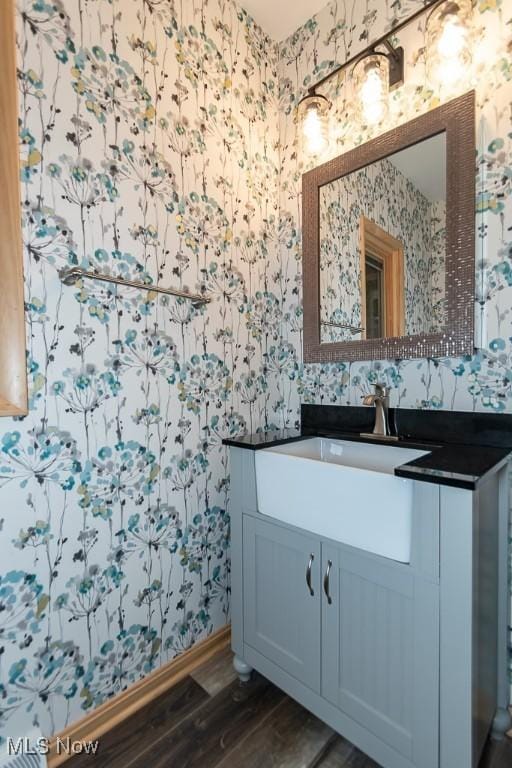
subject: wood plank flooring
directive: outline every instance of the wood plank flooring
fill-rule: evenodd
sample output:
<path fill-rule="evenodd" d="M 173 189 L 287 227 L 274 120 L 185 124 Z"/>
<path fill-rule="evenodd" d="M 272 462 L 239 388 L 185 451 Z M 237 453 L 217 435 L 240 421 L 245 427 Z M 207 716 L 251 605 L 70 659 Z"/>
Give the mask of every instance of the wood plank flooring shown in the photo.
<path fill-rule="evenodd" d="M 261 676 L 255 673 L 250 683 L 241 685 L 232 670 L 230 651 L 222 651 L 172 689 L 101 738 L 97 756 L 78 755 L 66 763 L 66 768 L 344 768 L 380 768 L 376 763 Z M 497 744 L 489 743 L 479 768 L 512 768 L 512 739 Z"/>

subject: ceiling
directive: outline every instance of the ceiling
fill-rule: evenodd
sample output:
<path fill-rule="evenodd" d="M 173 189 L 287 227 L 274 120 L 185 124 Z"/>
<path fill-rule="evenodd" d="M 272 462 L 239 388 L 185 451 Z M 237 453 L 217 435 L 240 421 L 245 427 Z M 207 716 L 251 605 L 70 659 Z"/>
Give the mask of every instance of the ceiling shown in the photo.
<path fill-rule="evenodd" d="M 446 135 L 442 133 L 393 155 L 388 158 L 430 201 L 446 200 Z"/>
<path fill-rule="evenodd" d="M 294 32 L 311 17 L 327 5 L 328 0 L 240 0 L 240 4 L 247 10 L 254 19 L 275 41 L 280 42 Z"/>

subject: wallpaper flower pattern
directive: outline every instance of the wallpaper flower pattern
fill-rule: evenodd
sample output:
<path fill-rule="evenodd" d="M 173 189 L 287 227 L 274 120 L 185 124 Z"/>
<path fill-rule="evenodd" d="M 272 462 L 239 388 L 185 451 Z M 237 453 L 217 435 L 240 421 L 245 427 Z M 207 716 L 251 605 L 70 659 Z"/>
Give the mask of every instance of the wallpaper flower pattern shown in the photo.
<path fill-rule="evenodd" d="M 389 160 L 385 159 L 323 186 L 320 191 L 320 306 L 321 320 L 359 328 L 367 323 L 361 314 L 361 216 L 367 218 L 401 243 L 404 255 L 404 302 L 406 335 L 436 332 L 442 329 L 444 317 L 444 295 L 445 255 L 444 236 L 446 223 L 446 207 L 443 201 L 431 201 Z M 361 339 L 361 334 L 350 329 L 324 325 L 321 330 L 322 342 Z"/>
<path fill-rule="evenodd" d="M 232 0 L 19 0 L 17 21 L 30 413 L 24 420 L 2 420 L 0 439 L 3 561 L 0 574 L 1 692 L 1 732 L 4 739 L 38 727 L 49 736 L 226 623 L 229 615 L 229 534 L 227 454 L 221 437 L 272 423 L 275 408 L 267 392 L 266 369 L 280 362 L 271 327 L 273 306 L 266 289 L 280 234 L 278 220 L 277 47 Z M 94 281 L 67 288 L 59 281 L 58 270 L 70 264 L 140 281 L 204 291 L 213 301 L 197 310 L 189 302 Z"/>
<path fill-rule="evenodd" d="M 2 737 L 25 734 L 33 725 L 50 735 L 226 623 L 229 615 L 229 471 L 222 436 L 297 423 L 299 401 L 355 403 L 375 380 L 384 379 L 394 387 L 394 401 L 408 407 L 511 409 L 512 183 L 509 113 L 512 91 L 512 66 L 501 39 L 512 16 L 512 0 L 479 0 L 477 6 L 485 51 L 476 66 L 480 130 L 478 158 L 478 318 L 483 350 L 471 358 L 310 366 L 302 363 L 300 183 L 305 164 L 297 149 L 294 107 L 309 83 L 421 5 L 417 0 L 348 0 L 331 3 L 278 48 L 232 0 L 18 0 L 20 122 L 30 413 L 27 418 L 2 420 L 0 438 L 0 485 L 2 502 L 0 592 Z M 59 281 L 57 269 L 72 264 L 141 280 L 207 291 L 214 301 L 197 311 L 189 303 L 91 281 L 68 288 Z M 404 39 L 408 58 L 405 89 L 395 95 L 390 123 L 403 121 L 437 103 L 439 93 L 425 82 L 423 61 L 424 31 L 420 23 Z M 335 101 L 333 155 L 368 137 L 369 133 L 352 122 L 350 96 L 340 77 L 329 86 Z"/>

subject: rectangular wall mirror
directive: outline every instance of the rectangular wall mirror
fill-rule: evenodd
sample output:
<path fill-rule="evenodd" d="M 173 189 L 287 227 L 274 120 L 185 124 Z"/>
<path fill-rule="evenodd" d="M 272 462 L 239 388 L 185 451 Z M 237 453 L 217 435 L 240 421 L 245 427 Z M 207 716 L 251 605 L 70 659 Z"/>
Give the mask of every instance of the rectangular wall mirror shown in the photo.
<path fill-rule="evenodd" d="M 459 355 L 473 352 L 475 143 L 474 94 L 468 94 L 309 172 L 303 178 L 305 361 L 314 362 Z"/>

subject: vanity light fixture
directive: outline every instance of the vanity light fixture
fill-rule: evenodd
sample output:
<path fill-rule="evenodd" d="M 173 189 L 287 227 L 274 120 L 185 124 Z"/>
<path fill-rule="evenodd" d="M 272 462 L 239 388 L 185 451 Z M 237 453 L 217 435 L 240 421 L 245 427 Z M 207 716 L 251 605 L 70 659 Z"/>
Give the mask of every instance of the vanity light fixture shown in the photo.
<path fill-rule="evenodd" d="M 361 120 L 368 125 L 379 124 L 387 112 L 389 90 L 403 83 L 404 63 L 404 55 L 403 48 L 394 48 L 386 38 L 373 46 L 368 53 L 358 56 L 352 72 L 355 85 Z M 317 88 L 351 62 L 347 62 L 343 67 L 339 67 L 309 89 L 308 95 L 298 103 L 298 118 L 301 134 L 303 152 L 310 156 L 321 155 L 329 146 L 329 113 L 332 103 L 324 96 L 317 93 Z M 377 46 L 387 48 L 387 53 L 376 51 Z"/>
<path fill-rule="evenodd" d="M 440 87 L 449 89 L 464 77 L 471 62 L 471 28 L 472 6 L 471 0 L 447 0 L 433 9 L 427 19 L 427 68 L 429 79 Z"/>
<path fill-rule="evenodd" d="M 298 104 L 297 113 L 304 155 L 315 156 L 322 154 L 329 146 L 329 111 L 332 104 L 326 97 L 318 93 L 318 89 L 339 72 L 351 66 L 360 120 L 364 125 L 378 125 L 387 115 L 389 91 L 404 83 L 404 48 L 393 46 L 391 37 L 429 11 L 427 26 L 427 67 L 433 79 L 440 87 L 453 85 L 465 71 L 471 59 L 471 26 L 472 0 L 431 0 L 409 17 L 395 26 L 392 30 L 371 44 L 368 48 L 352 57 L 343 64 L 336 66 L 325 76 L 308 89 L 308 93 Z"/>

